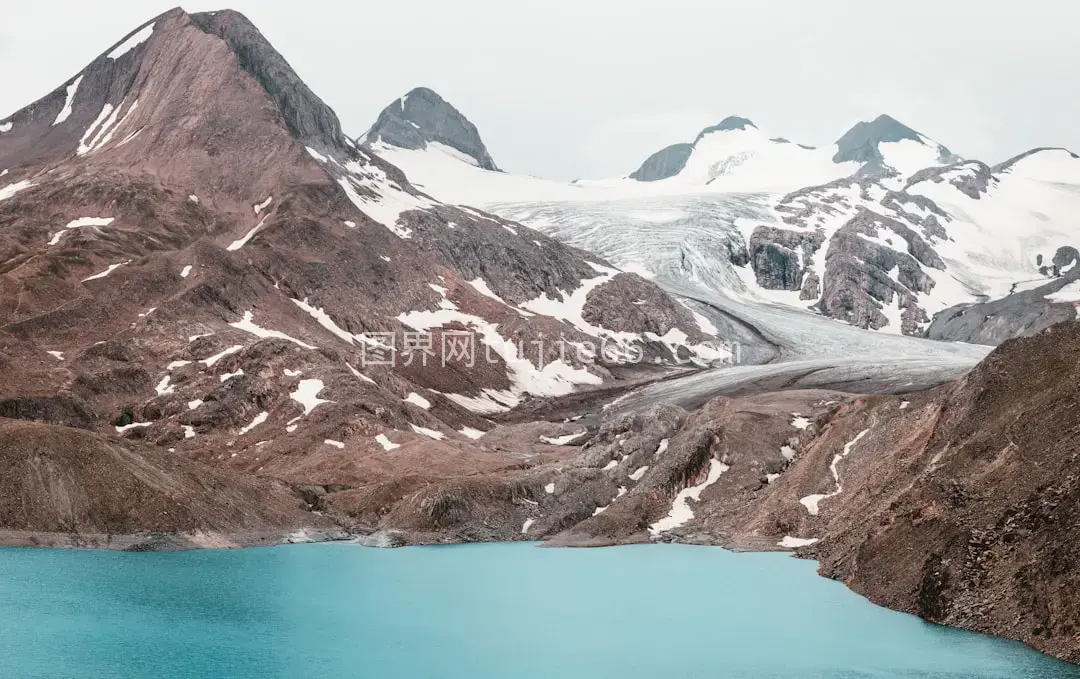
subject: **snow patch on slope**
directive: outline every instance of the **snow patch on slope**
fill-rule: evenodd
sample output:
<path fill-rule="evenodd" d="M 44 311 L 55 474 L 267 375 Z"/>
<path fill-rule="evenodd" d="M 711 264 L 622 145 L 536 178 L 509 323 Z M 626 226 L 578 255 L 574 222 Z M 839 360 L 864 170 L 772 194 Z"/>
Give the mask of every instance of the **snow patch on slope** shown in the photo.
<path fill-rule="evenodd" d="M 668 515 L 649 527 L 650 535 L 657 536 L 666 531 L 682 526 L 694 517 L 693 511 L 689 504 L 689 500 L 700 501 L 700 495 L 707 488 L 715 483 L 730 467 L 713 458 L 710 458 L 708 475 L 700 484 L 683 489 L 676 496 Z"/>
<path fill-rule="evenodd" d="M 308 344 L 279 331 L 266 329 L 254 323 L 252 310 L 245 312 L 242 320 L 234 323 L 229 323 L 230 326 L 256 336 L 263 339 L 272 338 L 287 340 L 303 348 L 311 350 L 318 348 Z"/>
<path fill-rule="evenodd" d="M 63 108 L 52 124 L 54 126 L 66 121 L 70 116 L 73 111 L 72 107 L 75 95 L 84 76 L 80 75 L 66 88 L 66 100 Z"/>
<path fill-rule="evenodd" d="M 845 444 L 843 452 L 835 455 L 830 465 L 830 471 L 836 485 L 836 489 L 830 493 L 824 494 L 816 494 L 804 497 L 800 501 L 810 515 L 815 516 L 819 515 L 819 505 L 821 501 L 839 495 L 842 491 L 842 486 L 839 475 L 838 468 L 839 462 L 849 455 L 853 447 L 865 436 L 871 431 L 869 429 L 865 429 L 858 434 L 855 438 Z"/>
<path fill-rule="evenodd" d="M 114 60 L 118 59 L 149 39 L 152 34 L 156 24 L 152 22 L 129 37 L 110 52 L 107 56 L 110 59 Z"/>

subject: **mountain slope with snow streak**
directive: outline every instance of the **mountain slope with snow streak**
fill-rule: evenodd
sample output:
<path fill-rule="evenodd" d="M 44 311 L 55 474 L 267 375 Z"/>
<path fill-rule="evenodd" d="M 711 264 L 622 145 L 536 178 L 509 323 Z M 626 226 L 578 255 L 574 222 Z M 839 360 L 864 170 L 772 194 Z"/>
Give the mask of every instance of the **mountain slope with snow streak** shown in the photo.
<path fill-rule="evenodd" d="M 729 361 L 733 355 L 698 316 L 645 278 L 613 269 L 605 260 L 482 210 L 445 204 L 415 186 L 396 168 L 346 136 L 335 113 L 309 88 L 247 19 L 233 11 L 191 14 L 176 8 L 146 23 L 44 98 L 5 119 L 0 144 L 0 347 L 0 400 L 6 409 L 63 427 L 68 409 L 84 414 L 80 426 L 150 449 L 160 447 L 199 462 L 298 484 L 356 485 L 382 474 L 469 473 L 506 464 L 469 434 L 491 430 L 490 417 L 524 403 L 665 373 L 669 367 Z"/>

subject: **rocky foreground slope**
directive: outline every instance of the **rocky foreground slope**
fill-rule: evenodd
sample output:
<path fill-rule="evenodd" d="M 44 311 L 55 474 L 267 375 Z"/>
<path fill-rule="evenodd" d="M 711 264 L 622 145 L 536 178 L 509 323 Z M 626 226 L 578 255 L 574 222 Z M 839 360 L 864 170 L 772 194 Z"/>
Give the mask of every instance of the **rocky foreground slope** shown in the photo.
<path fill-rule="evenodd" d="M 431 477 L 388 480 L 373 487 L 326 496 L 325 506 L 374 530 L 374 544 L 478 540 L 545 539 L 556 545 L 595 546 L 660 540 L 719 545 L 740 549 L 796 549 L 821 561 L 820 571 L 880 604 L 937 622 L 1016 639 L 1073 662 L 1080 661 L 1076 624 L 1080 603 L 1074 543 L 1080 502 L 1078 424 L 1080 324 L 1070 322 L 1000 346 L 964 380 L 901 397 L 863 396 L 827 391 L 785 391 L 716 398 L 695 412 L 661 405 L 646 413 L 619 415 L 615 405 L 596 430 L 568 423 L 503 425 L 484 436 L 489 445 L 517 449 L 530 439 L 540 441 L 518 469 L 438 480 Z"/>

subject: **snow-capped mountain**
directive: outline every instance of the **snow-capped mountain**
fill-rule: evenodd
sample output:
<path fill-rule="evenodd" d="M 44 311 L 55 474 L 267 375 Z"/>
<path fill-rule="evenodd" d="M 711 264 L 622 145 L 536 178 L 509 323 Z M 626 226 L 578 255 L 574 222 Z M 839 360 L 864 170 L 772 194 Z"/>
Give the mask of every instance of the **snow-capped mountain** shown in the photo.
<path fill-rule="evenodd" d="M 871 122 L 858 122 L 835 143 L 836 152 L 832 159 L 838 163 L 851 162 L 860 163 L 860 176 L 905 178 L 928 167 L 951 164 L 962 160 L 946 147 L 930 139 L 888 115 L 883 114 Z"/>
<path fill-rule="evenodd" d="M 1080 161 L 1064 150 L 1036 150 L 992 169 L 978 160 L 918 171 L 897 191 L 888 186 L 889 179 L 852 178 L 791 193 L 775 204 L 776 220 L 767 226 L 743 222 L 748 237 L 750 266 L 743 270 L 748 288 L 760 287 L 762 294 L 782 303 L 814 307 L 824 314 L 864 327 L 908 334 L 924 334 L 934 316 L 952 306 L 1003 297 L 1032 282 L 1045 282 L 1056 273 L 1046 266 L 1060 256 L 1059 250 L 1073 248 L 1080 236 L 1073 217 L 1080 206 Z"/>
<path fill-rule="evenodd" d="M 1076 247 L 1080 234 L 1071 217 L 1080 207 L 1074 156 L 1065 150 L 1036 149 L 992 168 L 982 162 L 962 160 L 948 148 L 887 115 L 857 124 L 828 147 L 813 148 L 765 133 L 748 119 L 734 115 L 702 131 L 692 143 L 675 144 L 655 153 L 628 177 L 563 183 L 504 173 L 486 172 L 439 149 L 422 151 L 380 142 L 372 150 L 398 165 L 427 191 L 454 202 L 476 205 L 532 226 L 570 244 L 599 253 L 621 267 L 676 284 L 692 283 L 738 299 L 790 305 L 866 328 L 913 335 L 926 334 L 934 316 L 952 306 L 1001 297 L 1019 283 L 1054 273 L 1047 266 L 1061 247 Z"/>
<path fill-rule="evenodd" d="M 822 183 L 859 171 L 859 164 L 849 161 L 838 162 L 833 159 L 840 151 L 836 148 L 817 149 L 765 134 L 751 120 L 737 116 L 731 116 L 701 131 L 693 143 L 670 146 L 649 157 L 629 178 L 643 182 L 655 182 L 669 185 L 669 190 L 705 190 L 748 192 L 785 192 L 800 186 Z"/>
<path fill-rule="evenodd" d="M 783 137 L 773 137 L 763 132 L 751 121 L 743 117 L 733 116 L 702 130 L 693 142 L 672 145 L 650 156 L 630 177 L 639 181 L 680 183 L 690 187 L 706 186 L 722 191 L 761 192 L 786 192 L 854 175 L 869 177 L 906 177 L 927 167 L 952 163 L 959 159 L 947 149 L 887 115 L 882 115 L 872 122 L 859 122 L 832 145 L 820 148 L 794 143 Z"/>

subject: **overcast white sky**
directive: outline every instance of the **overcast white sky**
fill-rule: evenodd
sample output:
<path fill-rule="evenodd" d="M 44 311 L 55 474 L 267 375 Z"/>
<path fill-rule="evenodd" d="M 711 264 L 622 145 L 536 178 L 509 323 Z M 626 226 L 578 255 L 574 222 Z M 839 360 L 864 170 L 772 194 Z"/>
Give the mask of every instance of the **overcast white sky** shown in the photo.
<path fill-rule="evenodd" d="M 964 156 L 997 162 L 1036 145 L 1068 146 L 1080 153 L 1080 52 L 1074 35 L 1080 23 L 1080 3 L 1057 0 L 982 0 L 911 0 L 886 4 L 861 0 L 664 0 L 547 0 L 538 3 L 497 0 L 430 0 L 343 2 L 324 0 L 222 0 L 225 4 L 196 1 L 183 5 L 189 12 L 233 7 L 250 17 L 316 92 L 336 110 L 349 134 L 361 135 L 387 103 L 418 84 L 436 89 L 476 124 L 497 163 L 506 170 L 563 179 L 627 174 L 658 147 L 692 139 L 699 129 L 732 113 L 747 116 L 769 133 L 812 145 L 830 144 L 854 122 L 885 111 Z M 0 118 L 55 88 L 142 21 L 175 5 L 155 0 L 0 0 Z"/>

